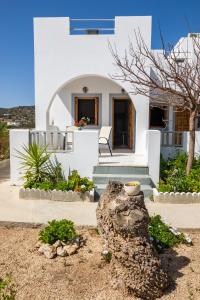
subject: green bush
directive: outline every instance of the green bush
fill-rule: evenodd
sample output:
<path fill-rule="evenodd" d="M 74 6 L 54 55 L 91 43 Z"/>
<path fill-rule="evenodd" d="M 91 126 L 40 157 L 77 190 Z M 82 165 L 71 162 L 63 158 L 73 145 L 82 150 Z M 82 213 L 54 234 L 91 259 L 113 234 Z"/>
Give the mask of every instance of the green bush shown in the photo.
<path fill-rule="evenodd" d="M 74 223 L 73 222 L 69 220 L 64 219 L 59 221 L 55 220 L 48 222 L 48 226 L 47 226 L 42 230 L 40 231 L 39 236 L 39 240 L 40 240 L 44 243 L 52 244 L 56 242 L 58 240 L 60 240 L 64 242 L 68 242 L 72 240 L 77 236 L 76 231 L 74 227 Z"/>
<path fill-rule="evenodd" d="M 148 231 L 152 241 L 155 247 L 159 252 L 166 248 L 170 248 L 181 243 L 187 243 L 187 241 L 184 234 L 178 232 L 163 222 L 160 215 L 157 215 L 150 218 L 149 226 L 148 227 Z"/>
<path fill-rule="evenodd" d="M 187 154 L 185 153 L 179 153 L 176 157 L 167 161 L 165 161 L 161 158 L 161 164 L 160 175 L 161 179 L 159 185 L 159 191 L 162 192 L 200 192 L 200 179 L 199 181 L 200 175 L 199 177 L 200 171 L 200 158 L 196 157 L 193 162 L 193 165 L 191 171 L 189 175 L 186 175 Z"/>
<path fill-rule="evenodd" d="M 14 286 L 11 282 L 11 278 L 10 275 L 8 275 L 3 279 L 4 278 L 0 278 L 0 300 L 14 300 L 15 298 L 16 292 L 14 288 Z"/>

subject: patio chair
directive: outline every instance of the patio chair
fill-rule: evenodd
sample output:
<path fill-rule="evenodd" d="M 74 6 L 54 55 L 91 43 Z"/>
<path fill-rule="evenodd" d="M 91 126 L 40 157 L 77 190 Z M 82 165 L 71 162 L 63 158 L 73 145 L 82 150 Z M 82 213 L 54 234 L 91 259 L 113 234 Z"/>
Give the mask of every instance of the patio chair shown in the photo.
<path fill-rule="evenodd" d="M 112 153 L 111 148 L 109 142 L 109 140 L 112 128 L 111 126 L 102 126 L 99 134 L 99 145 L 107 145 L 109 149 L 111 155 L 112 157 Z M 99 152 L 101 155 L 100 149 L 99 147 Z"/>

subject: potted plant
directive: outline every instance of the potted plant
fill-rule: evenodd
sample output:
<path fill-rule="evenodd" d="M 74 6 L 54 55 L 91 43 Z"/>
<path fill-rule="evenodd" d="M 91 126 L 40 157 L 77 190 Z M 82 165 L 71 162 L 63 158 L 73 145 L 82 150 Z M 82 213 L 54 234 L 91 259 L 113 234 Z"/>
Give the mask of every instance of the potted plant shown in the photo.
<path fill-rule="evenodd" d="M 84 127 L 87 126 L 90 121 L 91 120 L 87 117 L 83 117 L 79 120 L 81 121 L 75 122 L 75 126 L 78 127 L 79 131 L 80 130 Z"/>
<path fill-rule="evenodd" d="M 124 189 L 127 194 L 131 196 L 136 195 L 138 195 L 140 191 L 140 182 L 138 181 L 130 181 L 132 182 L 128 182 L 124 184 Z"/>

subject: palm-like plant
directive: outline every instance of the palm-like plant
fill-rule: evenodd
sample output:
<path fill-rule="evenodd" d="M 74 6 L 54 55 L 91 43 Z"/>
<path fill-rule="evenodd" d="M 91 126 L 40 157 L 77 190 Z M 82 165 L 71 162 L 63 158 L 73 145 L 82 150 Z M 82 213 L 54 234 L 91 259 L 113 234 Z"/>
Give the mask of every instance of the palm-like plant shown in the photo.
<path fill-rule="evenodd" d="M 25 170 L 25 173 L 24 178 L 26 182 L 39 183 L 45 181 L 45 180 L 48 176 L 48 164 L 50 156 L 50 153 L 47 153 L 46 148 L 46 147 L 39 146 L 35 143 L 31 143 L 33 144 L 29 144 L 29 146 L 23 146 L 23 152 L 17 150 L 18 155 L 17 157 L 21 159 L 21 168 Z"/>
<path fill-rule="evenodd" d="M 17 150 L 18 156 L 17 156 L 21 161 L 21 167 L 25 172 L 24 178 L 25 182 L 24 187 L 31 187 L 36 184 L 49 181 L 54 184 L 60 181 L 65 180 L 64 175 L 62 172 L 61 166 L 55 157 L 55 161 L 50 160 L 51 153 L 47 153 L 47 146 L 41 146 L 35 143 L 33 143 L 28 146 L 24 146 L 22 152 Z"/>

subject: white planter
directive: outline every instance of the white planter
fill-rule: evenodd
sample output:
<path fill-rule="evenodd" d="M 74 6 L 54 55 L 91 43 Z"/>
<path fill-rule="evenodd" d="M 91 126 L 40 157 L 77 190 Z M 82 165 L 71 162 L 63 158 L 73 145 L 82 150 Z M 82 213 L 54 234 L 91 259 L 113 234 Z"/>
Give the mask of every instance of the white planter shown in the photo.
<path fill-rule="evenodd" d="M 65 191 L 50 190 L 48 191 L 37 189 L 30 189 L 28 188 L 26 189 L 22 187 L 19 191 L 19 197 L 20 199 L 31 200 L 47 200 L 58 201 L 69 202 L 82 201 L 93 202 L 94 200 L 94 192 L 93 190 L 89 192 L 89 191 L 82 193 L 83 192 Z"/>
<path fill-rule="evenodd" d="M 129 182 L 124 184 L 124 189 L 127 194 L 131 196 L 136 195 L 138 195 L 140 191 L 140 183 L 138 182 L 134 182 L 138 184 L 134 185 L 131 185 L 132 182 Z"/>
<path fill-rule="evenodd" d="M 177 204 L 185 204 L 196 203 L 200 203 L 200 193 L 192 192 L 194 193 L 188 192 L 180 192 L 182 193 L 176 192 L 160 192 L 155 188 L 153 188 L 153 196 L 154 202 L 166 203 Z"/>

